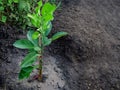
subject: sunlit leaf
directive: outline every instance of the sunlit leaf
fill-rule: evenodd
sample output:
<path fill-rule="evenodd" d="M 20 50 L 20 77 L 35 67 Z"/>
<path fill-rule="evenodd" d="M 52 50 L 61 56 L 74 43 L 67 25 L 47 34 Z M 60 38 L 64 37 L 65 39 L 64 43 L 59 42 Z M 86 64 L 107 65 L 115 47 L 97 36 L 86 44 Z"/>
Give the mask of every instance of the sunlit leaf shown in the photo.
<path fill-rule="evenodd" d="M 42 11 L 41 11 L 43 16 L 45 16 L 45 15 L 49 14 L 53 15 L 53 13 L 56 9 L 56 5 L 53 5 L 48 2 L 46 3 L 45 3 L 42 9 Z"/>
<path fill-rule="evenodd" d="M 40 0 L 38 3 L 38 5 L 35 9 L 36 12 L 39 16 L 40 14 L 40 10 L 42 6 L 42 0 Z"/>
<path fill-rule="evenodd" d="M 32 38 L 34 39 L 38 39 L 38 38 L 40 35 L 41 34 L 37 31 L 33 33 Z"/>
<path fill-rule="evenodd" d="M 39 28 L 41 23 L 41 17 L 36 14 L 30 14 L 26 15 L 31 19 L 31 23 L 36 27 Z"/>
<path fill-rule="evenodd" d="M 29 41 L 30 41 L 35 45 L 33 46 L 38 46 L 38 39 L 34 39 L 32 38 L 34 31 L 33 30 L 29 30 L 27 33 L 27 37 Z"/>

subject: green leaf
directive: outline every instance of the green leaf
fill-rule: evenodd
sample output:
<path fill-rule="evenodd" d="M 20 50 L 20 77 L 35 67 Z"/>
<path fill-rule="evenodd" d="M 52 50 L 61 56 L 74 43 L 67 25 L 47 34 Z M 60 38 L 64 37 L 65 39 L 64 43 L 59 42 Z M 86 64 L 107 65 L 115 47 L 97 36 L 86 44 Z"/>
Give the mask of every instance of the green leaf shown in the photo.
<path fill-rule="evenodd" d="M 38 3 L 38 5 L 35 9 L 36 12 L 39 16 L 40 14 L 40 10 L 42 6 L 42 0 L 40 0 Z"/>
<path fill-rule="evenodd" d="M 21 68 L 27 67 L 32 65 L 36 60 L 36 58 L 38 55 L 35 51 L 30 53 L 23 59 L 23 60 L 20 66 L 21 66 Z"/>
<path fill-rule="evenodd" d="M 18 7 L 20 11 L 24 10 L 27 5 L 26 6 L 26 1 L 24 0 L 19 0 Z"/>
<path fill-rule="evenodd" d="M 29 77 L 31 72 L 33 71 L 34 67 L 32 66 L 27 66 L 29 67 L 25 67 L 20 70 L 19 77 L 20 80 L 26 78 L 28 78 Z"/>
<path fill-rule="evenodd" d="M 30 19 L 32 24 L 36 27 L 37 27 L 37 23 L 35 19 L 36 19 L 35 15 L 33 14 L 29 14 L 27 15 Z"/>
<path fill-rule="evenodd" d="M 43 17 L 44 22 L 52 21 L 54 19 L 53 15 L 49 14 L 48 14 L 44 16 Z"/>
<path fill-rule="evenodd" d="M 13 0 L 14 3 L 18 3 L 18 0 Z"/>
<path fill-rule="evenodd" d="M 33 46 L 38 46 L 38 39 L 33 39 L 32 37 L 34 33 L 34 31 L 33 30 L 29 30 L 27 33 L 27 37 L 29 41 L 30 41 L 35 45 Z"/>
<path fill-rule="evenodd" d="M 57 6 L 57 10 L 61 5 L 62 1 L 60 1 Z"/>
<path fill-rule="evenodd" d="M 33 52 L 35 50 L 33 49 L 29 49 L 28 52 L 29 53 Z"/>
<path fill-rule="evenodd" d="M 27 16 L 31 19 L 31 23 L 36 27 L 39 28 L 41 23 L 41 16 L 40 16 L 36 14 L 28 14 Z"/>
<path fill-rule="evenodd" d="M 33 66 L 34 68 L 35 69 L 39 68 L 39 65 L 35 65 Z"/>
<path fill-rule="evenodd" d="M 53 15 L 53 13 L 56 9 L 56 5 L 53 5 L 48 2 L 46 3 L 45 3 L 42 9 L 42 11 L 41 11 L 43 16 L 48 15 L 46 14 Z"/>
<path fill-rule="evenodd" d="M 7 17 L 3 15 L 1 20 L 4 24 L 6 22 L 7 18 Z"/>
<path fill-rule="evenodd" d="M 41 48 L 39 47 L 34 47 L 34 50 L 38 52 L 39 51 L 41 51 Z"/>
<path fill-rule="evenodd" d="M 32 38 L 34 39 L 38 39 L 38 38 L 40 35 L 41 34 L 37 31 L 33 33 Z"/>
<path fill-rule="evenodd" d="M 33 41 L 31 36 L 33 36 L 31 35 L 35 32 L 33 30 L 29 30 L 27 33 L 27 36 L 28 40 L 32 42 Z"/>
<path fill-rule="evenodd" d="M 34 46 L 29 40 L 25 39 L 20 39 L 22 40 L 18 40 L 12 45 L 14 46 L 21 49 L 30 49 L 34 48 Z"/>
<path fill-rule="evenodd" d="M 27 0 L 26 4 L 26 8 L 24 9 L 26 12 L 30 12 L 31 6 L 29 2 Z"/>
<path fill-rule="evenodd" d="M 42 9 L 42 11 L 41 11 L 44 22 L 46 22 L 50 21 L 54 19 L 53 14 L 56 9 L 56 5 L 52 4 L 51 5 L 48 1 L 47 3 L 45 3 Z"/>
<path fill-rule="evenodd" d="M 3 5 L 3 1 L 1 0 L 0 0 L 0 4 Z"/>
<path fill-rule="evenodd" d="M 42 39 L 43 45 L 46 46 L 50 45 L 52 41 L 52 39 L 48 39 L 48 37 L 44 36 Z"/>
<path fill-rule="evenodd" d="M 42 7 L 42 0 L 41 0 L 37 3 L 39 7 Z"/>
<path fill-rule="evenodd" d="M 54 3 L 57 1 L 55 0 L 48 0 L 49 2 Z"/>
<path fill-rule="evenodd" d="M 0 6 L 0 11 L 4 11 L 4 7 L 2 6 Z"/>
<path fill-rule="evenodd" d="M 48 13 L 54 14 L 53 13 L 56 9 L 56 5 L 53 5 L 48 2 L 46 3 L 45 3 L 42 9 L 42 15 L 44 15 Z"/>
<path fill-rule="evenodd" d="M 54 41 L 55 40 L 68 34 L 67 32 L 58 32 L 52 36 L 52 41 Z"/>
<path fill-rule="evenodd" d="M 47 28 L 45 31 L 45 35 L 48 36 L 52 29 L 52 23 L 50 21 Z"/>
<path fill-rule="evenodd" d="M 13 0 L 8 0 L 8 3 L 11 4 L 12 4 Z"/>

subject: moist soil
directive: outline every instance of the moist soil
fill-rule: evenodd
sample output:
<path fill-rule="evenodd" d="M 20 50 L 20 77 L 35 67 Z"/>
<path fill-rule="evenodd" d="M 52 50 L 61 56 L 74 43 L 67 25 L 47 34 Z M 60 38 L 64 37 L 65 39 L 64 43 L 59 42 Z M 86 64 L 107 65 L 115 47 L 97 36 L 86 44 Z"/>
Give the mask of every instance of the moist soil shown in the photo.
<path fill-rule="evenodd" d="M 44 79 L 42 83 L 36 80 L 32 80 L 32 77 L 37 74 L 37 70 L 33 71 L 31 75 L 28 79 L 22 81 L 18 80 L 18 74 L 20 69 L 19 65 L 21 61 L 27 53 L 27 51 L 18 49 L 12 46 L 15 41 L 21 38 L 26 38 L 26 31 L 19 30 L 17 27 L 9 25 L 0 25 L 0 90 L 120 90 L 120 0 L 63 0 L 62 6 L 55 14 L 55 19 L 53 23 L 53 30 L 51 35 L 58 31 L 65 31 L 69 33 L 68 35 L 54 42 L 49 46 L 45 48 L 44 58 L 43 63 L 43 69 Z"/>

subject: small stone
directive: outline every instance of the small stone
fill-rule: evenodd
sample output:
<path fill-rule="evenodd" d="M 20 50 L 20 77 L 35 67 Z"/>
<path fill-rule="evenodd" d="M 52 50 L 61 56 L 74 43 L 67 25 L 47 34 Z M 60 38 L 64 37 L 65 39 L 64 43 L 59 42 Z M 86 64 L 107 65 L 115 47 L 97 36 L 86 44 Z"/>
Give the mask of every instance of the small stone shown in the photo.
<path fill-rule="evenodd" d="M 37 85 L 37 88 L 41 88 L 41 86 L 39 85 Z"/>
<path fill-rule="evenodd" d="M 60 89 L 61 88 L 59 84 L 57 83 L 58 88 Z"/>
<path fill-rule="evenodd" d="M 61 80 L 64 80 L 64 77 L 61 77 Z"/>
<path fill-rule="evenodd" d="M 54 70 L 57 74 L 58 72 L 57 68 L 55 68 L 54 66 Z"/>

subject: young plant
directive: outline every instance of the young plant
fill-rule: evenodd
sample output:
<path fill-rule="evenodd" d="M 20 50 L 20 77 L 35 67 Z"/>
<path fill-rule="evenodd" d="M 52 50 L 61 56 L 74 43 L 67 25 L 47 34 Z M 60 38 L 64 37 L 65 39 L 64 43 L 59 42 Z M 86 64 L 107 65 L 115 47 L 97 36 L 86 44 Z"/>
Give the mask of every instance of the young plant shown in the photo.
<path fill-rule="evenodd" d="M 55 4 L 50 4 L 52 3 L 48 2 L 43 3 L 42 0 L 40 0 L 38 3 L 38 5 L 35 9 L 35 10 L 33 14 L 29 14 L 27 15 L 31 20 L 32 25 L 37 28 L 35 31 L 33 30 L 28 31 L 27 35 L 27 39 L 25 39 L 17 40 L 13 45 L 18 48 L 23 49 L 28 49 L 29 53 L 26 56 L 22 61 L 20 67 L 21 69 L 19 75 L 19 79 L 22 79 L 27 78 L 31 75 L 29 74 L 34 70 L 32 69 L 39 68 L 39 72 L 38 79 L 41 80 L 42 80 L 42 65 L 43 59 L 44 47 L 45 47 L 51 44 L 52 42 L 53 41 L 63 36 L 67 35 L 67 33 L 65 32 L 58 32 L 55 34 L 50 38 L 48 38 L 49 33 L 51 32 L 52 26 L 52 22 L 51 22 L 54 18 L 54 16 L 53 16 L 56 9 L 57 8 Z M 39 61 L 39 65 L 35 65 L 35 61 L 37 60 Z"/>

